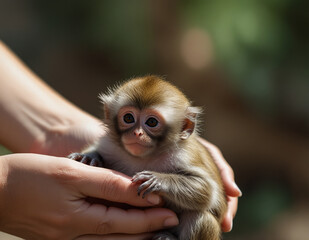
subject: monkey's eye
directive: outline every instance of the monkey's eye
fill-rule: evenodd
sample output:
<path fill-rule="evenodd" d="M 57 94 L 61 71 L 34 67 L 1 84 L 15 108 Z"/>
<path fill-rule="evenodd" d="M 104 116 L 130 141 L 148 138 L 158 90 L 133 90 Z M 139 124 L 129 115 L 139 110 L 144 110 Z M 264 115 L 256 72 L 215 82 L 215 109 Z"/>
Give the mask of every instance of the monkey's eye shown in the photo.
<path fill-rule="evenodd" d="M 148 125 L 150 127 L 156 127 L 158 124 L 159 123 L 158 120 L 152 117 L 151 117 L 146 121 L 146 125 Z"/>
<path fill-rule="evenodd" d="M 124 122 L 130 124 L 130 123 L 134 123 L 135 122 L 134 117 L 132 114 L 128 113 L 124 115 L 123 118 Z"/>

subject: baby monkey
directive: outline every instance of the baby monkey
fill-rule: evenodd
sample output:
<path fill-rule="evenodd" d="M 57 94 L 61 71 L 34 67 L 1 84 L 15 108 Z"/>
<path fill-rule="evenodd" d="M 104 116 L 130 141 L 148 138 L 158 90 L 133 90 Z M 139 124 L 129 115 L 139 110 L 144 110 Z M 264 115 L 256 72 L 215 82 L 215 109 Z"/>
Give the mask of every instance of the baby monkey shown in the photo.
<path fill-rule="evenodd" d="M 223 188 L 220 175 L 216 166 L 210 155 L 197 139 L 196 129 L 197 123 L 197 115 L 201 112 L 200 108 L 192 107 L 190 102 L 178 88 L 156 76 L 148 76 L 133 79 L 100 96 L 104 106 L 104 123 L 107 127 L 108 131 L 99 141 L 82 153 L 73 153 L 68 157 L 87 164 L 99 166 L 116 170 L 132 177 L 132 182 L 139 185 L 137 194 L 143 197 L 152 192 L 156 193 L 163 197 L 166 207 L 171 209 L 177 213 L 180 222 L 178 226 L 155 234 L 152 240 L 218 240 L 222 237 L 220 224 L 227 207 L 226 198 Z"/>

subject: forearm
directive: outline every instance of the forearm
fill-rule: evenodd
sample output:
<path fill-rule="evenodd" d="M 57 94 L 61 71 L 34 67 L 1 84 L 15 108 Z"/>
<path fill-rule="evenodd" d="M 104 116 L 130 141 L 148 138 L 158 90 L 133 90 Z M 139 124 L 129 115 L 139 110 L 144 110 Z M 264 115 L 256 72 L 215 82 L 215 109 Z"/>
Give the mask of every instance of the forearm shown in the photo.
<path fill-rule="evenodd" d="M 4 145 L 11 150 L 15 152 L 41 152 L 48 139 L 55 137 L 60 136 L 69 128 L 82 122 L 97 121 L 92 117 L 79 109 L 59 95 L 42 81 L 28 68 L 0 41 L 0 127 L 0 143 Z"/>

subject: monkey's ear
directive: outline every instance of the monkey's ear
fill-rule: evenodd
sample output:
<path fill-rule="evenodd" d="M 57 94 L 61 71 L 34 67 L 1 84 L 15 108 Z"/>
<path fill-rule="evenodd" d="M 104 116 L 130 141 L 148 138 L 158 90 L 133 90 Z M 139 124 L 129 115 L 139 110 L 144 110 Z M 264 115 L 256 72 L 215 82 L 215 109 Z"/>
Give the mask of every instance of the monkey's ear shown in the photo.
<path fill-rule="evenodd" d="M 197 117 L 200 112 L 201 114 L 201 108 L 197 107 L 188 107 L 187 110 L 186 117 L 184 121 L 183 128 L 180 137 L 183 140 L 185 140 L 189 138 L 190 136 L 194 131 L 197 124 Z"/>

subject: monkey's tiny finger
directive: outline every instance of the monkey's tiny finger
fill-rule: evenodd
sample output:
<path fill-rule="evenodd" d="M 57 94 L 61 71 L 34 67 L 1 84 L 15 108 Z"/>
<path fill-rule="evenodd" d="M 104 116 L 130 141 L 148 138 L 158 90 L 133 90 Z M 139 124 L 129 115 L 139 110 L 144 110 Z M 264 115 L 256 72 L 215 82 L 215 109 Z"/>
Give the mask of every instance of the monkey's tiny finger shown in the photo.
<path fill-rule="evenodd" d="M 150 171 L 141 171 L 143 172 L 139 172 L 134 175 L 133 178 L 144 176 L 142 177 L 149 177 L 153 175 L 154 174 Z"/>
<path fill-rule="evenodd" d="M 99 162 L 97 159 L 91 159 L 90 164 L 88 165 L 93 166 L 98 166 Z"/>
<path fill-rule="evenodd" d="M 132 178 L 132 182 L 144 181 L 149 179 L 149 177 L 148 176 L 140 175 L 136 175 Z"/>
<path fill-rule="evenodd" d="M 84 156 L 80 162 L 84 164 L 89 164 L 91 160 L 88 156 Z"/>
<path fill-rule="evenodd" d="M 137 192 L 138 196 L 140 196 L 142 191 L 144 190 L 144 187 L 143 186 L 139 186 Z"/>
<path fill-rule="evenodd" d="M 132 177 L 131 181 L 134 183 L 138 181 L 138 180 L 136 175 Z"/>
<path fill-rule="evenodd" d="M 158 181 L 156 180 L 154 180 L 147 188 L 144 192 L 142 196 L 142 198 L 145 198 L 146 195 L 156 190 L 158 190 L 157 184 L 158 186 Z"/>
<path fill-rule="evenodd" d="M 139 196 L 140 196 L 141 192 L 147 188 L 151 185 L 151 182 L 147 181 L 148 182 L 145 182 L 139 186 L 137 191 Z M 144 199 L 144 194 L 143 197 Z"/>
<path fill-rule="evenodd" d="M 144 193 L 142 195 L 143 200 L 144 199 L 146 195 L 152 192 L 153 192 L 153 188 L 149 187 L 144 191 Z"/>
<path fill-rule="evenodd" d="M 70 156 L 69 154 L 67 158 L 74 160 L 79 161 L 82 159 L 83 155 L 79 153 L 71 153 Z"/>
<path fill-rule="evenodd" d="M 138 173 L 134 175 L 131 180 L 133 182 L 137 182 L 139 178 L 140 174 L 141 173 Z"/>

